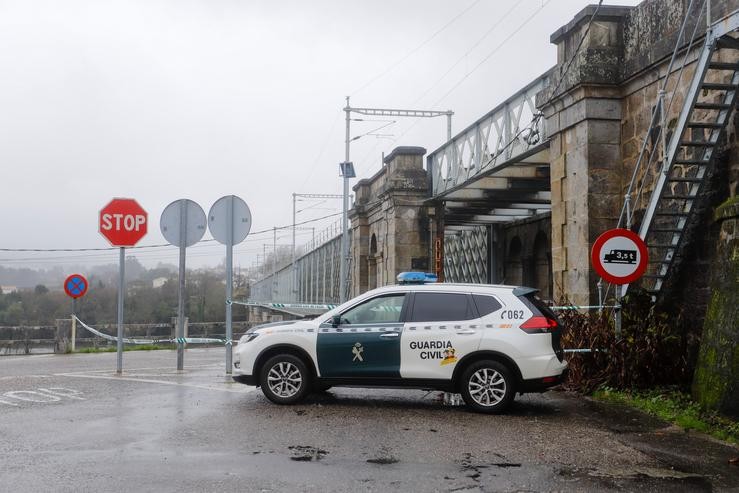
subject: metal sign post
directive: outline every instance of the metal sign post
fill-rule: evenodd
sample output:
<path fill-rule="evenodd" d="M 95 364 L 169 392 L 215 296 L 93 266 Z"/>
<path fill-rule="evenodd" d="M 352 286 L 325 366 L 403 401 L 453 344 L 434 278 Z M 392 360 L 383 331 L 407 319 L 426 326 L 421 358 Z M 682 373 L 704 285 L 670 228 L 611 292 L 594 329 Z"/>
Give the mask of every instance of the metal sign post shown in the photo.
<path fill-rule="evenodd" d="M 86 278 L 79 274 L 72 274 L 65 279 L 63 286 L 65 293 L 72 298 L 72 313 L 71 336 L 71 351 L 74 352 L 76 348 L 76 303 L 77 299 L 85 295 L 88 289 L 89 284 Z"/>
<path fill-rule="evenodd" d="M 170 244 L 179 247 L 179 282 L 178 311 L 176 337 L 178 341 L 185 337 L 185 281 L 186 271 L 185 267 L 186 257 L 186 248 L 198 242 L 204 235 L 207 223 L 204 211 L 197 203 L 188 199 L 180 199 L 169 204 L 162 213 L 160 220 L 160 228 L 163 235 Z M 184 342 L 177 342 L 177 370 L 182 370 L 184 366 Z"/>
<path fill-rule="evenodd" d="M 71 350 L 73 353 L 76 349 L 76 310 L 77 312 L 76 305 L 76 299 L 72 299 L 72 312 L 71 335 Z"/>
<path fill-rule="evenodd" d="M 123 364 L 123 312 L 125 289 L 125 247 L 133 247 L 148 232 L 148 214 L 134 199 L 122 198 L 114 198 L 99 212 L 99 232 L 109 241 L 112 246 L 120 247 L 119 264 L 118 304 L 117 323 L 117 373 L 121 375 Z"/>
<path fill-rule="evenodd" d="M 240 197 L 229 195 L 221 198 L 213 204 L 208 215 L 208 225 L 212 236 L 219 242 L 226 245 L 226 354 L 226 374 L 232 374 L 232 341 L 233 337 L 232 316 L 233 282 L 233 246 L 242 242 L 247 236 L 250 230 L 252 221 L 248 205 Z"/>
<path fill-rule="evenodd" d="M 119 252 L 119 274 L 118 293 L 117 324 L 117 360 L 116 373 L 121 374 L 123 367 L 123 321 L 124 305 L 125 283 L 125 247 L 120 247 Z"/>

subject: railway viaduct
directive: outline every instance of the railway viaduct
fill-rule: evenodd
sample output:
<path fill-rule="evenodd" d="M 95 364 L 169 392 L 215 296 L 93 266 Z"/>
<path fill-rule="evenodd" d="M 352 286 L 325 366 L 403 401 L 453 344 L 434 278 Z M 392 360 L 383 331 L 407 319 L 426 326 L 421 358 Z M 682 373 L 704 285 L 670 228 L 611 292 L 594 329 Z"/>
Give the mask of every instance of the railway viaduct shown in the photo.
<path fill-rule="evenodd" d="M 351 211 L 350 296 L 393 282 L 398 273 L 410 270 L 432 270 L 448 281 L 533 285 L 554 302 L 589 306 L 598 302 L 598 279 L 590 265 L 590 247 L 601 232 L 619 226 L 636 230 L 649 245 L 650 267 L 640 284 L 628 288 L 646 291 L 663 307 L 672 306 L 705 327 L 695 392 L 706 404 L 739 413 L 739 229 L 737 118 L 734 111 L 739 78 L 739 0 L 646 0 L 636 7 L 587 6 L 549 38 L 558 47 L 556 64 L 432 152 L 417 146 L 400 146 L 384 158 L 383 166 L 375 175 L 354 184 L 355 201 Z M 338 297 L 333 287 L 338 258 L 322 247 L 299 258 L 298 265 L 315 263 L 318 276 L 300 276 L 298 288 L 286 289 L 280 300 L 275 300 L 274 279 L 258 281 L 253 291 L 275 301 L 335 302 Z M 279 274 L 288 279 L 296 269 L 287 265 Z M 602 287 L 608 297 L 620 292 L 613 286 Z M 296 297 L 296 293 L 319 292 L 324 296 Z M 326 276 L 331 274 L 331 288 L 326 298 Z"/>

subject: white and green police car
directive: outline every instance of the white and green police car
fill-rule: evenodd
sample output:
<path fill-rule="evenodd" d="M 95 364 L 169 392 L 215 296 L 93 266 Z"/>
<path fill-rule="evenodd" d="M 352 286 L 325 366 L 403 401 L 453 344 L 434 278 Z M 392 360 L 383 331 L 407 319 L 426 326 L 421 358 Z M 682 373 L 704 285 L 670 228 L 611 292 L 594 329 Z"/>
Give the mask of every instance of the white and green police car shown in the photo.
<path fill-rule="evenodd" d="M 441 390 L 461 394 L 467 406 L 477 411 L 494 413 L 504 411 L 517 393 L 540 392 L 561 382 L 567 366 L 559 343 L 561 328 L 554 314 L 536 295 L 536 289 L 496 285 L 428 283 L 428 274 L 405 273 L 397 276 L 401 284 L 372 290 L 345 303 L 312 320 L 271 323 L 250 329 L 239 341 L 234 350 L 233 378 L 239 382 L 260 387 L 267 398 L 276 404 L 294 404 L 313 391 L 323 391 L 332 386 L 376 387 L 400 387 Z"/>

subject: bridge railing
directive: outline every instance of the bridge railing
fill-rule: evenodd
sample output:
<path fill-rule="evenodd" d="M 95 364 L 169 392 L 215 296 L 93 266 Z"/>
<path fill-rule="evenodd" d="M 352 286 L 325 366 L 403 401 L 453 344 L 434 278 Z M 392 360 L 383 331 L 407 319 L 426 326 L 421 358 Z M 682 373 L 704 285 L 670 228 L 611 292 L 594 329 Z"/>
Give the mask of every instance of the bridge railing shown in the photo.
<path fill-rule="evenodd" d="M 433 195 L 437 196 L 462 184 L 480 174 L 488 171 L 525 153 L 547 139 L 544 119 L 536 116 L 537 110 L 535 105 L 536 95 L 549 84 L 548 72 L 539 77 L 465 129 L 427 157 L 427 166 L 432 182 Z"/>
<path fill-rule="evenodd" d="M 277 270 L 274 276 L 270 274 L 258 280 L 251 285 L 249 298 L 253 301 L 291 303 L 339 303 L 339 269 L 341 236 L 337 235 L 332 238 L 327 239 L 317 246 L 298 257 L 294 266 L 290 263 Z"/>

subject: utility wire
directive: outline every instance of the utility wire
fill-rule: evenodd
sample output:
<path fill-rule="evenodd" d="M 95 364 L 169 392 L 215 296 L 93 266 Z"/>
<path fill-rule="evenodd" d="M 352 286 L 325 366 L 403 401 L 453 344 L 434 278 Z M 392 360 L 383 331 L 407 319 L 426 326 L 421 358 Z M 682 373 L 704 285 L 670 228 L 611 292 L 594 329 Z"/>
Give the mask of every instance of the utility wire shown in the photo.
<path fill-rule="evenodd" d="M 476 0 L 436 31 L 429 37 L 398 60 L 390 65 L 389 67 L 352 92 L 351 95 L 355 95 L 386 75 L 422 48 L 466 13 L 482 0 Z"/>
<path fill-rule="evenodd" d="M 501 48 L 514 36 L 522 29 L 552 1 L 550 0 L 546 0 L 542 5 L 527 18 L 499 44 L 491 51 L 474 67 L 469 71 L 456 83 L 440 98 L 434 103 L 433 107 L 435 108 L 454 91 L 471 75 L 476 71 L 484 64 Z"/>
<path fill-rule="evenodd" d="M 319 162 L 323 156 L 330 141 L 331 141 L 338 122 L 343 111 L 336 113 L 335 117 L 328 133 L 324 141 L 318 154 L 309 169 L 309 171 L 302 183 L 300 187 L 302 189 L 306 184 L 312 177 L 316 169 Z"/>
<path fill-rule="evenodd" d="M 0 248 L 0 251 L 7 252 L 76 252 L 99 251 L 117 251 L 120 247 L 106 247 L 102 248 L 83 248 L 63 249 L 59 248 L 47 249 L 34 249 L 22 248 L 18 249 L 8 248 Z M 292 224 L 283 226 L 275 227 L 253 232 L 250 232 L 250 236 L 272 232 L 275 230 L 280 230 L 292 228 Z M 343 214 L 339 212 L 304 221 L 294 224 L 297 226 L 307 224 Z M 173 245 L 168 244 L 158 244 L 130 247 L 126 247 L 127 250 L 137 249 L 156 248 L 169 247 Z M 214 239 L 205 239 L 198 242 L 199 243 L 214 242 Z M 3 261 L 8 260 L 3 258 Z"/>
<path fill-rule="evenodd" d="M 601 7 L 603 0 L 600 0 L 589 20 L 585 30 L 579 41 L 575 50 L 565 67 L 560 72 L 560 76 L 558 82 L 553 91 L 549 99 L 541 106 L 545 106 L 553 100 L 562 82 L 569 71 L 575 59 L 579 53 L 583 43 L 589 32 L 592 24 Z M 540 110 L 534 114 L 530 124 L 519 130 L 506 146 L 499 150 L 481 167 L 481 171 L 488 167 L 499 156 L 515 143 L 521 135 L 526 132 L 530 132 L 534 131 L 543 115 Z M 541 9 L 547 4 L 543 3 Z"/>
<path fill-rule="evenodd" d="M 521 5 L 521 2 L 515 2 L 512 7 L 501 16 L 470 48 L 449 67 L 449 69 L 421 94 L 411 105 L 411 107 L 415 107 L 443 80 L 478 46 L 518 7 Z"/>
<path fill-rule="evenodd" d="M 432 108 L 438 108 L 438 105 L 460 86 L 466 79 L 476 71 L 496 53 L 522 29 L 552 1 L 547 0 L 528 17 L 511 33 L 505 38 L 476 65 L 473 69 L 469 71 L 440 98 L 435 102 Z M 413 123 L 406 128 L 401 134 L 390 143 L 391 147 L 411 130 L 420 123 L 420 119 L 416 119 Z M 501 152 L 511 145 L 513 139 Z M 364 161 L 360 164 L 364 165 Z M 508 15 L 508 11 L 507 13 L 503 15 Z"/>

